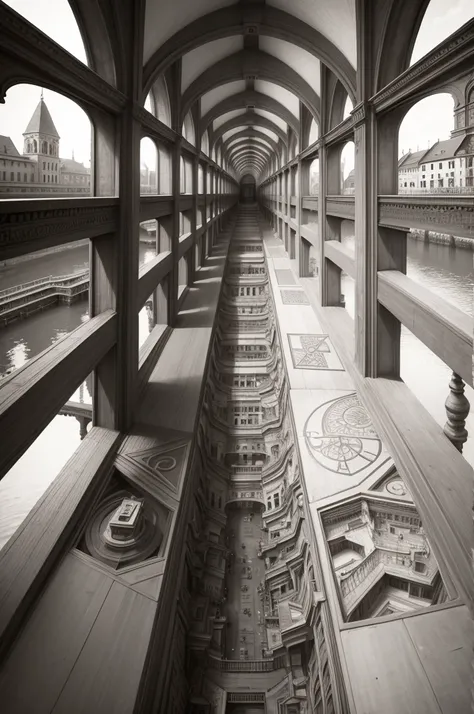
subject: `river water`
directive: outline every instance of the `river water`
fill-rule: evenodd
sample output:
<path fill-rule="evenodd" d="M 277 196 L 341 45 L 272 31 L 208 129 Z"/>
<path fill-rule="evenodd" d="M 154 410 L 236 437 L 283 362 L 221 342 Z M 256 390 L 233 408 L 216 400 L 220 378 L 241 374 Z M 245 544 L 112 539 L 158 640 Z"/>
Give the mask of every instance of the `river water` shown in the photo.
<path fill-rule="evenodd" d="M 79 424 L 74 417 L 56 416 L 0 483 L 0 549 L 15 530 L 80 443 Z M 473 252 L 408 239 L 408 255 L 407 274 L 469 314 L 473 315 Z M 70 305 L 53 308 L 22 321 L 18 321 L 0 330 L 0 375 L 9 369 L 18 367 L 88 319 L 87 300 Z M 402 327 L 402 346 L 401 353 L 402 377 L 420 401 L 441 426 L 446 422 L 445 403 L 451 371 L 409 331 Z M 88 263 L 88 246 L 84 245 L 61 252 L 0 268 L 0 290 L 44 276 L 66 274 L 82 270 Z M 468 419 L 467 427 L 472 435 L 464 447 L 464 455 L 474 466 L 474 391 L 467 386 L 466 393 L 473 407 L 473 412 Z M 347 276 L 343 276 L 343 291 L 346 297 L 346 308 L 353 316 L 354 302 L 354 282 Z M 139 343 L 143 344 L 151 328 L 146 306 L 139 314 Z M 92 402 L 86 383 L 70 397 L 76 401 Z M 140 243 L 140 264 L 149 261 L 155 254 L 151 247 Z M 343 243 L 353 244 L 351 223 L 343 222 Z"/>

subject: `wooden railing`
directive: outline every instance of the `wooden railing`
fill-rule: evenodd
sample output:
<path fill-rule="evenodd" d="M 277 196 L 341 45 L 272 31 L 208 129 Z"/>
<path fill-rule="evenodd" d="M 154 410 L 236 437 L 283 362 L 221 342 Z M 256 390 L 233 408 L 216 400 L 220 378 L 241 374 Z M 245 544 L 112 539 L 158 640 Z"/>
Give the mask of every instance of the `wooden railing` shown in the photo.
<path fill-rule="evenodd" d="M 226 672 L 268 672 L 273 671 L 278 668 L 274 659 L 273 658 L 257 660 L 234 660 L 220 659 L 210 656 L 209 661 L 210 667 L 219 671 Z"/>

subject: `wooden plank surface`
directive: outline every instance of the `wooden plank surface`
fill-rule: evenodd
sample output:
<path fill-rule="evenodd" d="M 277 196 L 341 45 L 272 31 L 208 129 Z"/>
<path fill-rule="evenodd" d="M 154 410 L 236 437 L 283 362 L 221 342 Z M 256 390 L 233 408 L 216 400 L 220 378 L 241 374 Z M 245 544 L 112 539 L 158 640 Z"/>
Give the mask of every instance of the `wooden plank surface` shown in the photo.
<path fill-rule="evenodd" d="M 329 240 L 324 243 L 325 257 L 329 259 L 342 269 L 346 273 L 353 278 L 355 278 L 355 254 L 340 242 L 336 240 Z"/>
<path fill-rule="evenodd" d="M 26 450 L 68 400 L 75 390 L 116 342 L 117 330 L 117 316 L 114 311 L 108 310 L 84 323 L 60 340 L 27 362 L 24 366 L 2 381 L 0 388 L 0 479 L 4 476 L 15 462 Z"/>
<path fill-rule="evenodd" d="M 42 597 L 16 642 L 0 675 L 0 694 L 3 714 L 50 714 L 72 670 L 98 615 L 113 582 L 111 578 L 72 555 L 68 555 L 58 568 Z"/>
<path fill-rule="evenodd" d="M 112 585 L 98 616 L 51 714 L 132 714 L 148 648 L 156 606 L 155 602 L 116 581 Z"/>
<path fill-rule="evenodd" d="M 120 438 L 118 433 L 94 426 L 35 507 L 0 552 L 0 639 L 6 645 L 6 635 L 30 604 L 47 573 L 52 559 L 72 531 L 82 509 L 88 507 L 97 488 L 110 469 Z"/>
<path fill-rule="evenodd" d="M 467 607 L 461 606 L 431 613 L 426 617 L 405 618 L 404 623 L 415 647 L 419 658 L 427 675 L 443 714 L 467 714 L 471 713 L 472 693 L 472 660 L 473 626 L 472 618 Z"/>
<path fill-rule="evenodd" d="M 143 264 L 140 268 L 138 285 L 137 306 L 137 311 L 140 311 L 148 298 L 170 271 L 173 263 L 172 253 L 169 251 L 164 251 L 147 263 Z"/>
<path fill-rule="evenodd" d="M 316 288 L 313 292 L 307 289 L 311 301 L 327 330 L 346 368 L 353 380 L 361 401 L 369 413 L 376 431 L 393 458 L 401 476 L 412 493 L 415 503 L 430 536 L 430 541 L 443 565 L 444 572 L 450 576 L 467 604 L 474 598 L 474 584 L 471 564 L 472 522 L 470 507 L 472 500 L 472 468 L 446 437 L 441 429 L 403 381 L 384 379 L 366 379 L 361 376 L 354 363 L 353 321 L 342 308 L 321 308 L 317 302 Z"/>
<path fill-rule="evenodd" d="M 399 271 L 394 270 L 378 271 L 378 300 L 404 325 L 448 366 L 462 377 L 467 384 L 473 385 L 472 366 L 473 334 L 473 321 L 471 317 L 432 291 L 417 283 Z"/>
<path fill-rule="evenodd" d="M 193 432 L 208 354 L 227 251 L 228 241 L 223 240 L 214 247 L 212 256 L 207 258 L 202 268 L 196 272 L 196 280 L 187 292 L 174 329 L 167 342 L 144 390 L 142 400 L 137 410 L 136 419 L 137 423 L 189 432 Z"/>
<path fill-rule="evenodd" d="M 426 674 L 402 620 L 397 620 L 344 631 L 341 634 L 348 670 L 349 680 L 355 702 L 357 714 L 438 714 L 442 713 Z"/>

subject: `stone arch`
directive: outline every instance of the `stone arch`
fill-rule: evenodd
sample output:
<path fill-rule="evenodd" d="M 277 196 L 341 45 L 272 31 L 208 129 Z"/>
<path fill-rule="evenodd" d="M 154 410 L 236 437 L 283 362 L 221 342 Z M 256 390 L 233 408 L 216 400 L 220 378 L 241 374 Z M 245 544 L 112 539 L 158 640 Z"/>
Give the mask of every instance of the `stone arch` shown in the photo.
<path fill-rule="evenodd" d="M 183 117 L 194 103 L 204 94 L 220 85 L 233 81 L 243 79 L 247 76 L 256 76 L 260 79 L 279 85 L 294 94 L 309 110 L 317 120 L 319 120 L 320 110 L 320 98 L 307 82 L 294 70 L 277 58 L 260 50 L 251 50 L 245 49 L 223 59 L 203 72 L 186 90 L 183 95 L 181 112 Z"/>
<path fill-rule="evenodd" d="M 170 38 L 155 52 L 145 65 L 143 76 L 145 95 L 157 75 L 163 72 L 186 53 L 210 41 L 235 35 L 242 34 L 242 29 L 248 21 L 245 8 L 239 2 L 234 5 L 217 10 L 199 18 L 185 27 Z M 284 40 L 299 46 L 315 56 L 331 69 L 340 80 L 354 100 L 356 95 L 356 75 L 355 70 L 345 56 L 328 38 L 293 15 L 269 5 L 265 5 L 260 8 L 256 20 L 260 34 Z"/>
<path fill-rule="evenodd" d="M 121 81 L 117 82 L 117 73 L 116 66 L 120 64 L 120 53 L 117 47 L 113 47 L 108 30 L 108 23 L 102 11 L 100 0 L 68 0 L 79 28 L 84 44 L 89 66 L 112 86 L 123 87 L 123 78 L 124 68 L 120 67 Z"/>

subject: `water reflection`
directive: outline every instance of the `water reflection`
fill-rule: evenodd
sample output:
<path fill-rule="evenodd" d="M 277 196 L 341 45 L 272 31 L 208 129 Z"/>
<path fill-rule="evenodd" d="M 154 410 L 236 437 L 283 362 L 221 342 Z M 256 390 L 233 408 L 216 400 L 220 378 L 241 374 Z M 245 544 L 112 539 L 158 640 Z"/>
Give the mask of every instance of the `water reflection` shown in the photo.
<path fill-rule="evenodd" d="M 407 275 L 413 280 L 431 290 L 469 315 L 473 316 L 473 290 L 474 284 L 473 253 L 467 249 L 453 248 L 440 244 L 426 243 L 407 237 Z M 451 370 L 409 330 L 402 325 L 401 334 L 401 376 L 414 394 L 441 427 L 446 423 L 445 401 L 448 395 Z M 471 412 L 465 425 L 470 435 L 464 447 L 463 454 L 468 462 L 474 465 L 474 390 L 466 385 L 465 393 L 471 405 Z M 354 280 L 343 273 L 341 283 L 341 291 L 345 295 L 346 307 L 350 315 L 354 318 Z M 342 242 L 354 251 L 354 240 L 353 223 L 349 221 L 342 221 Z"/>
<path fill-rule="evenodd" d="M 57 415 L 0 482 L 0 549 L 5 544 L 80 444 L 80 426 L 75 417 Z M 88 303 L 86 299 L 70 306 L 62 305 L 48 309 L 24 320 L 18 320 L 0 330 L 0 378 L 10 371 L 18 368 L 69 333 L 89 318 Z M 0 288 L 4 289 L 49 275 L 62 275 L 80 271 L 88 267 L 89 244 L 6 266 L 0 266 Z M 92 380 L 90 375 L 71 396 L 69 400 L 87 404 L 92 404 Z M 152 315 L 148 305 L 139 314 L 139 343 L 143 344 L 150 331 Z M 156 253 L 152 245 L 140 243 L 139 260 L 140 266 L 152 259 Z"/>

